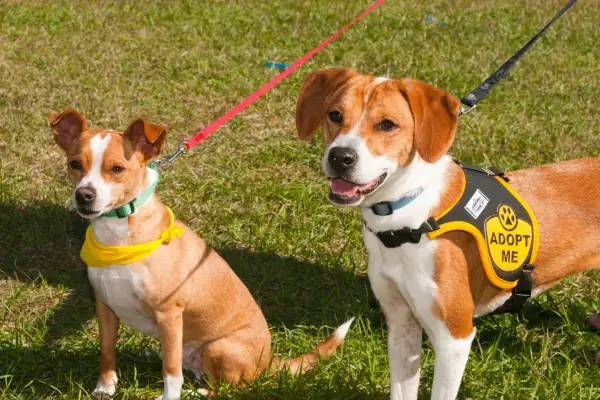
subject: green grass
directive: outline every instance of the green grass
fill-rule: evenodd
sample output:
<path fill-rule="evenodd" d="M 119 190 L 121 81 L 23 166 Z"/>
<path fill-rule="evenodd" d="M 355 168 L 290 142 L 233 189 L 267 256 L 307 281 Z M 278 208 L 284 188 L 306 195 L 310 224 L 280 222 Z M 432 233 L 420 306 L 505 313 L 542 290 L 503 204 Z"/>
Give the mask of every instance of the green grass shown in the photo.
<path fill-rule="evenodd" d="M 93 127 L 122 129 L 139 116 L 170 127 L 167 151 L 214 119 L 277 73 L 264 67 L 265 61 L 292 62 L 366 8 L 371 1 L 189 1 L 53 2 L 0 0 L 0 399 L 84 399 L 96 382 L 98 358 L 97 328 L 89 287 L 77 257 L 85 225 L 71 210 L 63 155 L 52 141 L 46 115 L 70 106 L 81 110 Z M 277 355 L 295 356 L 310 349 L 334 327 L 354 314 L 359 317 L 339 355 L 319 364 L 314 373 L 295 378 L 282 374 L 262 379 L 244 390 L 222 389 L 219 396 L 282 399 L 389 399 L 385 322 L 369 288 L 358 211 L 338 209 L 326 202 L 326 184 L 320 173 L 321 141 L 316 139 L 309 145 L 296 141 L 294 125 L 295 100 L 304 76 L 317 68 L 347 66 L 369 74 L 419 78 L 461 96 L 477 85 L 528 39 L 567 1 L 502 0 L 481 2 L 438 0 L 432 2 L 390 1 L 346 33 L 280 85 L 166 171 L 158 192 L 175 213 L 223 255 L 257 298 L 271 326 Z M 461 119 L 452 154 L 463 161 L 512 169 L 587 156 L 600 156 L 600 50 L 600 2 L 582 0 L 533 47 L 513 72 L 476 111 Z M 586 330 L 585 315 L 600 310 L 599 274 L 589 273 L 572 278 L 531 302 L 520 315 L 481 318 L 459 396 L 463 399 L 600 399 L 599 369 L 593 363 L 593 350 L 600 345 L 600 337 Z M 123 328 L 118 346 L 120 387 L 117 398 L 145 399 L 161 393 L 161 361 L 143 355 L 143 350 L 159 343 Z M 429 398 L 435 357 L 427 341 L 424 346 L 420 398 Z M 426 23 L 428 13 L 447 23 L 447 27 Z M 189 376 L 185 387 L 195 387 Z"/>

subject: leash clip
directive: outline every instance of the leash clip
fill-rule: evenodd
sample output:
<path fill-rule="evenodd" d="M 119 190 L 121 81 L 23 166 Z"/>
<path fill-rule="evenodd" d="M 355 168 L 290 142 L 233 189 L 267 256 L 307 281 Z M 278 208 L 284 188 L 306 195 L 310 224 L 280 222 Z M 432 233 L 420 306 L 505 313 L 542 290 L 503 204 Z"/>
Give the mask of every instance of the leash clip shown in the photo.
<path fill-rule="evenodd" d="M 476 108 L 476 104 L 475 104 L 470 107 L 466 109 L 462 108 L 459 111 L 458 115 L 461 116 L 466 114 L 470 112 L 474 109 Z"/>
<path fill-rule="evenodd" d="M 179 155 L 183 154 L 187 154 L 188 150 L 185 142 L 181 142 L 178 146 L 177 150 L 171 155 L 163 156 L 152 162 L 152 165 L 162 168 L 170 166 Z"/>

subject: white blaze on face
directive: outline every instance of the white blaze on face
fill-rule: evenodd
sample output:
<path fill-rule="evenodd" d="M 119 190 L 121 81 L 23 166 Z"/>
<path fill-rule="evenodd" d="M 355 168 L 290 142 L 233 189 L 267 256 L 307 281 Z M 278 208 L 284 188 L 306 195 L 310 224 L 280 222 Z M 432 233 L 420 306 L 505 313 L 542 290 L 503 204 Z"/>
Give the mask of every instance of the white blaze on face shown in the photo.
<path fill-rule="evenodd" d="M 328 177 L 336 177 L 337 173 L 332 169 L 328 162 L 330 150 L 337 147 L 345 147 L 353 149 L 357 154 L 357 163 L 348 176 L 342 177 L 357 184 L 365 185 L 376 179 L 384 173 L 393 173 L 398 167 L 397 160 L 382 156 L 374 156 L 369 149 L 365 140 L 361 135 L 361 126 L 367 113 L 367 106 L 370 93 L 374 89 L 371 89 L 364 99 L 364 107 L 360 116 L 356 123 L 347 133 L 338 135 L 330 145 L 326 149 L 322 162 L 322 167 Z M 389 79 L 377 77 L 374 82 L 376 86 Z"/>
<path fill-rule="evenodd" d="M 75 199 L 75 191 L 80 188 L 84 187 L 93 189 L 97 193 L 92 208 L 100 213 L 104 212 L 111 201 L 111 186 L 106 182 L 102 176 L 102 169 L 104 154 L 112 136 L 108 135 L 102 137 L 98 134 L 92 138 L 90 143 L 91 157 L 91 167 L 87 174 L 84 176 L 76 187 L 73 196 L 73 203 L 76 208 L 77 205 Z"/>

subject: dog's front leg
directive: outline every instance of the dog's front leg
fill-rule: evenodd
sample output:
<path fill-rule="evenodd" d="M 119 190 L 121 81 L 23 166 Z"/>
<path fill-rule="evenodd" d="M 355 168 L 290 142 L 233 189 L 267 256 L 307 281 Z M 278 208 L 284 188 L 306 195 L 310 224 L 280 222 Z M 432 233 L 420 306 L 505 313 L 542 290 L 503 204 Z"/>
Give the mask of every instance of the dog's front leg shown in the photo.
<path fill-rule="evenodd" d="M 384 309 L 386 316 L 388 332 L 388 349 L 390 369 L 391 400 L 408 400 L 417 399 L 420 374 L 421 354 L 422 329 L 406 302 L 402 299 L 404 305 L 398 305 L 393 309 Z"/>
<path fill-rule="evenodd" d="M 175 309 L 162 312 L 156 312 L 156 318 L 160 333 L 160 337 L 162 348 L 164 389 L 162 396 L 158 396 L 156 400 L 179 400 L 181 396 L 181 392 L 183 383 L 182 364 L 183 338 L 183 318 L 181 309 Z"/>
<path fill-rule="evenodd" d="M 390 369 L 391 400 L 410 400 L 417 399 L 420 374 L 422 330 L 410 307 L 393 281 L 379 272 L 378 265 L 370 262 L 369 267 L 369 277 L 373 290 L 381 305 L 386 317 L 388 332 L 388 350 Z"/>
<path fill-rule="evenodd" d="M 434 348 L 435 354 L 435 358 L 434 379 L 431 398 L 434 400 L 454 400 L 457 396 L 466 364 L 468 360 L 472 342 L 475 335 L 475 327 L 472 331 L 471 334 L 463 338 L 454 338 L 444 327 L 443 332 L 438 332 L 434 335 L 430 335 L 430 339 Z"/>
<path fill-rule="evenodd" d="M 96 399 L 101 400 L 108 399 L 115 393 L 118 380 L 116 372 L 116 349 L 119 321 L 117 317 L 111 309 L 96 298 L 96 311 L 99 322 L 100 350 L 100 375 L 95 389 L 91 395 Z"/>

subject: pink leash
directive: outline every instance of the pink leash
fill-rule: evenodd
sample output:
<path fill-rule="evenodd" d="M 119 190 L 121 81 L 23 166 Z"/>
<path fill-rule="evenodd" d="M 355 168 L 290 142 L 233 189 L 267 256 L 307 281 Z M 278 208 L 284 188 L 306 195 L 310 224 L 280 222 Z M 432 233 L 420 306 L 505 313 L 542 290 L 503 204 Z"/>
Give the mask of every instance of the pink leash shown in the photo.
<path fill-rule="evenodd" d="M 304 64 L 318 52 L 328 45 L 350 27 L 365 17 L 386 0 L 378 0 L 357 17 L 333 35 L 324 41 L 267 83 L 256 91 L 247 97 L 216 120 L 191 138 L 179 145 L 177 151 L 169 156 L 163 156 L 154 162 L 159 166 L 163 167 L 171 164 L 175 158 L 184 153 L 202 141 L 211 134 L 262 96 Z"/>

